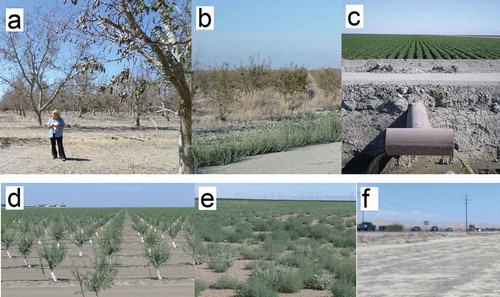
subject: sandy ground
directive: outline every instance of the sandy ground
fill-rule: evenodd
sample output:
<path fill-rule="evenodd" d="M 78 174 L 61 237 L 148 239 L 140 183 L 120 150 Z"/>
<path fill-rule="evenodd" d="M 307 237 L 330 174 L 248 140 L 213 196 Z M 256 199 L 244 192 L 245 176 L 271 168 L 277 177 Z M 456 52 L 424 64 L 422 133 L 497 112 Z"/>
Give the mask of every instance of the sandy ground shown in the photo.
<path fill-rule="evenodd" d="M 465 233 L 401 234 L 378 233 L 358 233 L 358 241 L 363 243 L 357 248 L 358 258 L 357 262 L 358 280 L 357 285 L 359 297 L 368 296 L 372 297 L 385 296 L 404 296 L 453 297 L 482 296 L 491 297 L 500 295 L 500 286 L 497 281 L 500 273 L 500 234 L 475 233 L 467 235 Z M 412 236 L 413 240 L 406 239 L 402 240 L 406 236 Z"/>
<path fill-rule="evenodd" d="M 295 148 L 288 151 L 268 154 L 244 158 L 242 161 L 222 166 L 205 167 L 199 169 L 199 173 L 224 174 L 236 174 L 240 173 L 251 174 L 328 174 L 340 174 L 341 168 L 341 143 L 330 143 L 299 148 Z"/>
<path fill-rule="evenodd" d="M 342 78 L 344 81 L 344 73 L 353 72 L 364 72 L 373 71 L 377 65 L 381 67 L 390 65 L 393 73 L 429 73 L 444 72 L 467 73 L 485 73 L 500 72 L 500 60 L 475 60 L 467 59 L 463 60 L 457 59 L 448 60 L 442 59 L 382 59 L 368 59 L 366 60 L 343 60 L 342 71 L 343 69 Z"/>
<path fill-rule="evenodd" d="M 156 131 L 153 123 L 145 119 L 141 122 L 144 127 L 137 129 L 132 128 L 133 120 L 127 115 L 111 117 L 103 117 L 86 115 L 82 120 L 73 115 L 62 115 L 66 123 L 72 126 L 64 131 L 64 145 L 67 158 L 66 163 L 58 159 L 53 160 L 50 151 L 50 142 L 48 136 L 48 128 L 37 126 L 29 112 L 26 119 L 9 112 L 0 112 L 0 173 L 39 174 L 47 173 L 58 174 L 70 173 L 75 174 L 127 174 L 140 173 L 145 174 L 176 173 L 178 165 L 178 124 L 173 119 L 171 123 L 160 117 L 153 119 L 160 130 Z"/>
<path fill-rule="evenodd" d="M 171 248 L 171 257 L 160 270 L 163 280 L 152 279 L 147 265 L 147 261 L 143 254 L 143 246 L 136 232 L 131 227 L 131 220 L 127 217 L 124 227 L 122 247 L 115 258 L 118 263 L 118 274 L 111 288 L 98 295 L 103 297 L 126 296 L 194 296 L 194 268 L 191 264 L 191 258 L 183 251 L 182 246 L 185 242 L 182 237 L 176 238 L 177 249 Z M 16 250 L 11 250 L 12 260 L 7 257 L 6 253 L 2 248 L 2 275 L 1 290 L 2 296 L 53 296 L 57 297 L 70 296 L 81 296 L 79 285 L 71 271 L 72 264 L 77 263 L 85 268 L 91 263 L 92 247 L 88 242 L 83 248 L 84 257 L 78 257 L 78 250 L 74 244 L 66 242 L 67 254 L 63 262 L 54 270 L 59 280 L 57 283 L 50 281 L 47 269 L 44 276 L 41 271 L 35 248 L 31 254 L 30 261 L 33 267 L 29 268 L 22 267 L 23 261 Z M 151 275 L 156 276 L 155 269 L 151 267 Z M 93 293 L 86 292 L 86 296 L 93 296 Z M 171 241 L 165 239 L 166 243 Z"/>
<path fill-rule="evenodd" d="M 452 85 L 460 85 L 466 83 L 496 83 L 500 82 L 500 73 L 414 73 L 409 74 L 395 73 L 357 73 L 343 72 L 342 77 L 343 83 L 348 84 L 350 83 L 365 84 L 371 83 L 376 84 L 403 83 L 411 85 L 412 84 L 417 84 L 438 83 Z"/>

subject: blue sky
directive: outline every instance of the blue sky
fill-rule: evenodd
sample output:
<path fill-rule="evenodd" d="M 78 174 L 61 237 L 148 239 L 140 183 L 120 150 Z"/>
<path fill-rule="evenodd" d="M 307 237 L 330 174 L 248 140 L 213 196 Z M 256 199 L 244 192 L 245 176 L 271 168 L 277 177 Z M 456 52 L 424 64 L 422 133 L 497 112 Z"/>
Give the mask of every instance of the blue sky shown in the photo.
<path fill-rule="evenodd" d="M 51 8 L 56 8 L 60 11 L 62 16 L 68 13 L 78 13 L 85 5 L 86 1 L 80 0 L 77 5 L 71 4 L 71 0 L 67 0 L 67 4 L 63 5 L 62 0 L 46 0 L 42 1 L 32 0 L 0 0 L 0 6 L 1 34 L 5 34 L 4 30 L 5 26 L 5 8 L 24 8 L 25 26 L 25 31 L 29 31 L 29 27 L 27 24 L 30 14 L 36 14 L 40 9 L 42 7 L 46 8 L 50 11 Z M 100 75 L 100 77 L 110 78 L 110 77 L 119 73 L 126 67 L 127 63 L 125 62 L 113 62 L 105 63 L 106 73 Z M 102 54 L 105 59 L 113 60 L 117 58 L 116 51 L 114 50 L 108 53 L 107 49 L 109 45 L 104 47 L 92 49 L 92 53 L 98 54 Z M 61 44 L 61 50 L 60 57 L 69 57 L 69 50 L 70 44 Z M 7 85 L 2 81 L 0 81 L 0 99 L 8 89 Z M 53 82 L 53 76 L 47 75 L 49 82 Z M 0 67 L 4 64 L 1 60 L 0 62 Z M 23 33 L 14 33 L 17 34 L 25 34 Z M 61 77 L 60 75 L 56 77 Z"/>
<path fill-rule="evenodd" d="M 386 0 L 344 0 L 342 4 L 364 4 L 365 24 L 363 29 L 347 29 L 343 28 L 343 33 L 368 33 L 391 34 L 424 34 L 447 35 L 500 35 L 500 0 L 483 0 L 479 1 L 461 0 L 426 0 L 422 1 Z"/>
<path fill-rule="evenodd" d="M 59 204 L 64 203 L 69 207 L 194 207 L 194 188 L 192 184 L 24 184 L 25 198 L 25 205 L 44 204 Z M 5 203 L 5 186 L 18 186 L 23 184 L 18 183 L 16 184 L 2 184 L 2 203 Z"/>
<path fill-rule="evenodd" d="M 264 199 L 286 199 L 309 200 L 355 200 L 355 184 L 281 184 L 280 183 L 266 184 L 261 183 L 257 184 L 247 184 L 242 183 L 238 184 L 196 184 L 196 189 L 200 186 L 217 186 L 217 197 L 222 198 Z"/>
<path fill-rule="evenodd" d="M 374 186 L 379 187 L 379 212 L 365 212 L 365 220 L 396 221 L 421 221 L 428 220 L 432 222 L 460 222 L 465 221 L 465 203 L 463 200 L 467 195 L 470 200 L 468 207 L 469 211 L 469 221 L 473 223 L 500 223 L 500 184 L 359 184 L 358 187 Z"/>
<path fill-rule="evenodd" d="M 273 69 L 292 63 L 309 68 L 334 67 L 339 68 L 341 61 L 341 43 L 342 9 L 340 0 L 317 0 L 313 1 L 291 0 L 192 0 L 193 13 L 196 6 L 215 6 L 215 31 L 201 31 L 193 30 L 193 62 L 197 64 L 199 68 L 206 68 L 227 62 L 234 66 L 239 66 L 241 62 L 247 65 L 249 56 L 259 54 L 262 59 L 271 58 Z M 194 13 L 192 23 L 194 29 L 195 19 Z"/>

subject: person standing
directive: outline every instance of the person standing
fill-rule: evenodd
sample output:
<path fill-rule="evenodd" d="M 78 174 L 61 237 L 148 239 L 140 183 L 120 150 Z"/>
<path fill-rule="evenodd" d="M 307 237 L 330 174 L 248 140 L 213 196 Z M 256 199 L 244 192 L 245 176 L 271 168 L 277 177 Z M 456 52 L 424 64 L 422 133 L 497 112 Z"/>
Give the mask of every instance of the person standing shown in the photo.
<path fill-rule="evenodd" d="M 54 110 L 52 113 L 52 117 L 48 120 L 47 126 L 49 129 L 49 137 L 51 142 L 52 152 L 53 159 L 57 159 L 59 151 L 59 157 L 62 161 L 66 161 L 66 158 L 63 145 L 63 130 L 65 127 L 65 123 L 58 110 Z M 57 143 L 57 151 L 56 148 L 56 141 Z"/>

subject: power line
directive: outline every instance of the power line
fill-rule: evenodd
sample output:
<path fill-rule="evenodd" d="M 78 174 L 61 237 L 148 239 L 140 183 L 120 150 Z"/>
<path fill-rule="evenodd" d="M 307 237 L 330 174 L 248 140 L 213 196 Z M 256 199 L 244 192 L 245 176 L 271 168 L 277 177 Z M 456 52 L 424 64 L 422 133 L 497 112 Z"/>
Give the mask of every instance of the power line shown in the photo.
<path fill-rule="evenodd" d="M 472 200 L 468 199 L 468 197 L 467 193 L 465 199 L 462 199 L 462 201 L 465 201 L 465 217 L 466 229 L 465 229 L 467 233 L 469 231 L 468 220 L 468 202 Z"/>

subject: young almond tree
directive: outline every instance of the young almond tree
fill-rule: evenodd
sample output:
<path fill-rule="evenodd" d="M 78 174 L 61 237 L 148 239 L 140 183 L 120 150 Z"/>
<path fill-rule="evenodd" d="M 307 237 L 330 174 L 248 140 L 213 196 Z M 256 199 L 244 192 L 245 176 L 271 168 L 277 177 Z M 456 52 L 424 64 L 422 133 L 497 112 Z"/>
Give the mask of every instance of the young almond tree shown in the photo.
<path fill-rule="evenodd" d="M 151 248 L 152 248 L 160 242 L 160 240 L 158 234 L 152 230 L 148 232 L 147 232 L 144 237 L 144 242 L 149 255 L 151 252 Z"/>
<path fill-rule="evenodd" d="M 10 247 L 13 245 L 15 237 L 15 234 L 11 231 L 7 229 L 2 229 L 1 234 L 1 240 L 6 250 L 6 252 L 9 258 L 13 258 L 12 257 L 9 251 Z"/>
<path fill-rule="evenodd" d="M 88 240 L 87 234 L 83 232 L 82 233 L 83 229 L 82 231 L 78 231 L 74 233 L 72 242 L 77 246 L 79 250 L 78 254 L 80 257 L 83 256 L 82 247 L 84 243 Z"/>
<path fill-rule="evenodd" d="M 171 238 L 173 247 L 176 248 L 176 245 L 174 241 L 174 238 L 177 237 L 180 232 L 182 228 L 182 224 L 176 218 L 168 223 L 167 230 L 167 232 Z"/>
<path fill-rule="evenodd" d="M 156 244 L 156 245 L 149 249 L 147 257 L 148 257 L 149 264 L 153 265 L 156 269 L 157 273 L 157 277 L 160 281 L 162 278 L 159 269 L 169 258 L 170 256 L 170 251 L 168 247 L 161 244 Z"/>
<path fill-rule="evenodd" d="M 195 230 L 195 225 L 192 218 L 186 220 L 183 228 L 185 232 L 184 234 L 186 241 L 187 245 L 183 246 L 183 250 L 192 257 L 192 265 L 201 264 L 200 257 L 200 251 L 203 247 L 203 246 L 199 237 L 196 237 Z"/>
<path fill-rule="evenodd" d="M 95 258 L 94 256 L 92 271 L 89 272 L 82 275 L 77 267 L 73 269 L 73 273 L 78 280 L 84 285 L 88 291 L 93 292 L 97 296 L 99 296 L 99 293 L 111 287 L 113 281 L 117 274 L 118 270 L 116 267 L 116 264 L 109 261 L 106 256 L 101 253 L 95 252 Z M 83 286 L 82 289 L 83 292 Z"/>
<path fill-rule="evenodd" d="M 58 247 L 59 247 L 60 243 L 61 240 L 64 239 L 64 233 L 65 229 L 60 221 L 59 220 L 55 222 L 54 221 L 53 227 L 52 225 L 51 232 L 53 237 L 56 242 Z"/>
<path fill-rule="evenodd" d="M 30 268 L 31 266 L 29 261 L 27 258 L 31 252 L 33 245 L 34 238 L 32 234 L 30 233 L 24 233 L 26 234 L 21 234 L 18 244 L 18 249 L 21 254 L 24 258 L 24 262 L 26 267 Z"/>
<path fill-rule="evenodd" d="M 49 247 L 44 243 L 39 251 L 39 256 L 46 261 L 49 267 L 51 276 L 53 281 L 57 283 L 57 278 L 54 272 L 55 267 L 61 263 L 64 258 L 66 251 L 63 244 L 56 245 L 58 244 L 54 243 Z"/>

